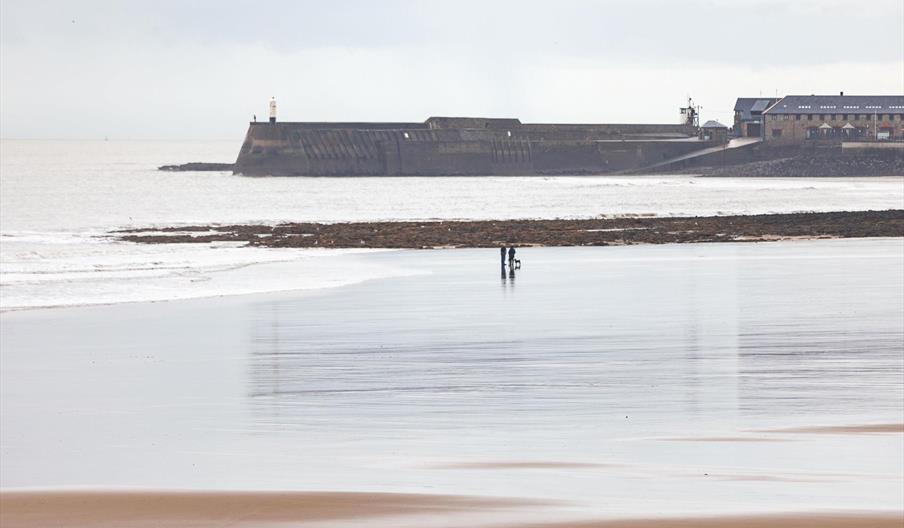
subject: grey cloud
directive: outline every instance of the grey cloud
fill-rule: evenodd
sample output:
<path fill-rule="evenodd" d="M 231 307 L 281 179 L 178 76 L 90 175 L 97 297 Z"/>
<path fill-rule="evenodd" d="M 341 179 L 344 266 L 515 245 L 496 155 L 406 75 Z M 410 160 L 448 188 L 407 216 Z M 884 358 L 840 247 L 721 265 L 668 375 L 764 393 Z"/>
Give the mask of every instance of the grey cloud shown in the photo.
<path fill-rule="evenodd" d="M 898 60 L 904 52 L 904 2 L 897 0 L 872 0 L 868 2 L 747 0 L 627 1 L 562 0 L 551 2 L 457 0 L 440 2 L 409 0 L 282 1 L 261 3 L 244 0 L 179 2 L 170 0 L 153 2 L 74 1 L 68 2 L 4 2 L 2 43 L 116 43 L 127 45 L 148 41 L 148 45 L 169 46 L 189 42 L 207 45 L 257 45 L 279 50 L 292 51 L 324 47 L 430 47 L 524 58 L 537 53 L 646 63 L 681 62 L 740 63 L 752 65 Z"/>
<path fill-rule="evenodd" d="M 843 1 L 827 0 L 548 1 L 405 0 L 312 2 L 191 1 L 1 1 L 0 8 L 0 133 L 5 137 L 237 137 L 253 112 L 263 116 L 267 97 L 277 94 L 285 119 L 348 120 L 421 120 L 432 114 L 475 114 L 518 117 L 527 120 L 671 122 L 677 106 L 688 93 L 697 97 L 710 117 L 729 122 L 735 96 L 780 92 L 904 92 L 904 3 L 900 0 Z"/>

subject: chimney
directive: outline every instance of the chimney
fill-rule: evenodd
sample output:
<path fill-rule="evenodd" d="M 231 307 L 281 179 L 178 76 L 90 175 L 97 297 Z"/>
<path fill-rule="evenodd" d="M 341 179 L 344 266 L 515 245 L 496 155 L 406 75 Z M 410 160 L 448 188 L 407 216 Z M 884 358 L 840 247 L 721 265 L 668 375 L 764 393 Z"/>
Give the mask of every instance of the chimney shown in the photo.
<path fill-rule="evenodd" d="M 840 93 L 840 96 L 844 96 L 844 92 L 842 90 Z"/>

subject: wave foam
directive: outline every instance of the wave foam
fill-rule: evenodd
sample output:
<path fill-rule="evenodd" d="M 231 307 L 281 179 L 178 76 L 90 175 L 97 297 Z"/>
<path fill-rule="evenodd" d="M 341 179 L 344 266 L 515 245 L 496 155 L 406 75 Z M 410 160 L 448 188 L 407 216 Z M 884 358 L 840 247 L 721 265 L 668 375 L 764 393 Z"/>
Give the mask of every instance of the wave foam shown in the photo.
<path fill-rule="evenodd" d="M 202 297 L 335 287 L 377 278 L 408 275 L 416 272 L 388 266 L 361 257 L 376 250 L 274 249 L 239 246 L 233 243 L 137 245 L 77 234 L 53 233 L 8 234 L 0 251 L 0 310 L 185 299 Z"/>

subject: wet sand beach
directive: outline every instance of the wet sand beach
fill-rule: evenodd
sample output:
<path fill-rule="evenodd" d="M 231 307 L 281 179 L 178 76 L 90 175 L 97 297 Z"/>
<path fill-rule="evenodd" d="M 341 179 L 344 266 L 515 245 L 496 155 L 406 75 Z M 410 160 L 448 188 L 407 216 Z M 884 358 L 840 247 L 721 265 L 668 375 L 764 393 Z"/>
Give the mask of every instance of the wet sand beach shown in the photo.
<path fill-rule="evenodd" d="M 0 492 L 0 526 L 12 528 L 44 528 L 50 526 L 75 526 L 85 528 L 133 528 L 150 526 L 168 528 L 191 526 L 200 528 L 229 526 L 238 528 L 290 526 L 426 526 L 440 528 L 486 527 L 505 528 L 811 528 L 899 528 L 904 522 L 903 515 L 889 512 L 835 513 L 798 513 L 766 515 L 582 520 L 538 523 L 526 520 L 513 523 L 512 518 L 530 518 L 529 510 L 543 506 L 511 500 L 456 496 L 377 493 L 297 492 L 101 492 L 69 491 L 65 492 Z"/>
<path fill-rule="evenodd" d="M 802 514 L 681 518 L 669 518 L 581 521 L 565 523 L 530 524 L 513 525 L 507 528 L 867 528 L 899 528 L 904 522 L 902 515 L 891 513 L 866 513 L 861 515 L 822 513 L 815 514 Z"/>
<path fill-rule="evenodd" d="M 781 433 L 802 433 L 825 434 L 865 434 L 888 433 L 904 433 L 904 423 L 883 423 L 881 424 L 872 424 L 841 426 L 820 426 L 789 428 L 782 429 L 766 430 L 762 432 Z"/>
<path fill-rule="evenodd" d="M 192 526 L 293 526 L 335 522 L 365 523 L 389 526 L 414 522 L 431 524 L 430 519 L 452 518 L 465 513 L 490 515 L 494 512 L 510 510 L 518 506 L 520 501 L 477 497 L 417 494 L 320 492 L 272 492 L 82 491 L 63 491 L 49 492 L 14 491 L 0 493 L 0 527 L 39 528 L 61 525 L 82 527 L 141 526 L 171 527 Z"/>
<path fill-rule="evenodd" d="M 164 302 L 5 312 L 0 315 L 0 482 L 4 526 L 37 526 L 79 518 L 79 526 L 259 526 L 268 523 L 350 526 L 382 522 L 387 526 L 831 526 L 899 526 L 904 492 L 904 357 L 900 354 L 904 333 L 904 239 L 891 238 L 724 244 L 639 245 L 602 248 L 522 248 L 516 277 L 500 273 L 498 250 L 385 251 L 358 257 L 375 265 L 408 269 L 411 273 L 327 289 Z"/>

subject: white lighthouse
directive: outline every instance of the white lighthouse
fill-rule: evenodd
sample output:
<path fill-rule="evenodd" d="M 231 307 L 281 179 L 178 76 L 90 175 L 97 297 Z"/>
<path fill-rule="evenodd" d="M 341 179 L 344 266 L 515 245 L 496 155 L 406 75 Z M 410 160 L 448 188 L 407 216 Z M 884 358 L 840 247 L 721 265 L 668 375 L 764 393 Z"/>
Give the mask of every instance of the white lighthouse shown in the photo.
<path fill-rule="evenodd" d="M 276 123 L 277 107 L 275 97 L 271 97 L 269 104 L 269 123 Z"/>

